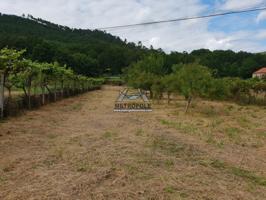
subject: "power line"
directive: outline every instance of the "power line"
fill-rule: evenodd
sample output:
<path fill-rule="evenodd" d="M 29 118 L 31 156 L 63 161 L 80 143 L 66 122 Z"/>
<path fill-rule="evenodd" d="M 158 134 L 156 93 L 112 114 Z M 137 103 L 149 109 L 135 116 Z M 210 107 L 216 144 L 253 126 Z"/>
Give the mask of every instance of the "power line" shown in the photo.
<path fill-rule="evenodd" d="M 167 23 L 183 21 L 197 19 L 201 19 L 214 17 L 221 16 L 230 15 L 234 14 L 247 13 L 251 12 L 262 11 L 266 10 L 266 7 L 261 7 L 257 8 L 249 9 L 246 10 L 232 11 L 220 13 L 217 13 L 206 15 L 191 17 L 179 18 L 173 19 L 156 21 L 140 23 L 124 25 L 113 26 L 100 28 L 95 28 L 99 30 L 115 29 L 128 28 L 130 27 L 143 26 L 156 24 Z"/>

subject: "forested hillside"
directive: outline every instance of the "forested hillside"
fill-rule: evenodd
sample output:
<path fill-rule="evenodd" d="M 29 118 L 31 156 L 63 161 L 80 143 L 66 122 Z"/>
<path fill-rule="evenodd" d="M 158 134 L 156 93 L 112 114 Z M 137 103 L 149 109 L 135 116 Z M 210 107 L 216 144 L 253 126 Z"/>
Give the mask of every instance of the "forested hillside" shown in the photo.
<path fill-rule="evenodd" d="M 206 49 L 196 50 L 190 53 L 184 52 L 174 52 L 167 54 L 162 51 L 144 47 L 141 43 L 136 44 L 123 41 L 119 38 L 101 31 L 93 31 L 89 30 L 73 29 L 55 24 L 41 19 L 37 19 L 32 16 L 22 17 L 0 14 L 0 49 L 6 47 L 20 49 L 26 49 L 25 57 L 34 61 L 51 63 L 56 61 L 62 65 L 66 65 L 72 68 L 76 73 L 89 76 L 118 75 L 122 73 L 123 69 L 129 66 L 133 63 L 142 59 L 150 54 L 160 54 L 164 59 L 164 67 L 167 73 L 171 73 L 173 64 L 185 64 L 198 62 L 201 65 L 211 68 L 217 77 L 233 77 L 250 78 L 253 72 L 266 65 L 266 54 L 255 54 L 244 52 L 222 51 L 224 50 L 211 51 Z"/>
<path fill-rule="evenodd" d="M 127 66 L 134 61 L 138 60 L 145 52 L 145 49 L 132 43 L 127 43 L 116 37 L 101 31 L 95 31 L 76 29 L 72 29 L 29 16 L 27 18 L 8 15 L 0 15 L 0 49 L 7 46 L 10 48 L 27 49 L 26 56 L 35 61 L 52 63 L 50 62 L 58 61 L 61 65 L 65 64 L 73 69 L 77 73 L 89 76 L 97 76 L 105 73 L 109 75 L 117 74 L 121 73 L 121 68 Z"/>

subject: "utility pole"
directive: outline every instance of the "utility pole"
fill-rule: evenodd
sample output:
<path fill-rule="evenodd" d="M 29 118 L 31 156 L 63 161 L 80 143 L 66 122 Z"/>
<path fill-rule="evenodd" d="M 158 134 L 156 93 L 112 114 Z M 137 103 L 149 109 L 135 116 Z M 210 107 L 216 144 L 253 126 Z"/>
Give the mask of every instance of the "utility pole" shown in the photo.
<path fill-rule="evenodd" d="M 4 73 L 0 71 L 0 119 L 3 119 L 4 115 Z"/>

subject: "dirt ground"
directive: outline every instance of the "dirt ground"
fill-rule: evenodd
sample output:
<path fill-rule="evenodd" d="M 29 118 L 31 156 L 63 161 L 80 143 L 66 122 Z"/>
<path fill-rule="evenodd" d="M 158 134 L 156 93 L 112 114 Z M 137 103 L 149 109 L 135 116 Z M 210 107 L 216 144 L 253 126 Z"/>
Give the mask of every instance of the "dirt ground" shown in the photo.
<path fill-rule="evenodd" d="M 8 119 L 0 123 L 0 200 L 60 199 L 64 200 L 93 199 L 220 199 L 228 200 L 233 199 L 245 200 L 266 199 L 266 109 L 253 106 L 245 107 L 229 103 L 201 101 L 191 109 L 187 115 L 184 114 L 184 100 L 179 100 L 169 105 L 161 103 L 153 105 L 154 112 L 148 113 L 114 113 L 113 109 L 115 100 L 121 87 L 106 86 L 101 90 L 88 93 L 45 106 L 38 110 L 27 112 L 18 117 Z"/>

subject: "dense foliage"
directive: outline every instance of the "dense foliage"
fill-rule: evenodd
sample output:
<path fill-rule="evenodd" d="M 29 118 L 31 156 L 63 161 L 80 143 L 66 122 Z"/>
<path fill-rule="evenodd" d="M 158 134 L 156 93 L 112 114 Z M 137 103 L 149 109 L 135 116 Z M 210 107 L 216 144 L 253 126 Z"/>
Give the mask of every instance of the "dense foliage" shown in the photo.
<path fill-rule="evenodd" d="M 0 14 L 0 49 L 5 47 L 28 50 L 25 55 L 28 59 L 40 62 L 47 62 L 51 63 L 56 61 L 62 65 L 72 66 L 76 73 L 88 76 L 99 76 L 104 74 L 109 75 L 120 74 L 122 68 L 139 59 L 147 50 L 140 44 L 138 46 L 133 43 L 129 43 L 104 32 L 95 30 L 96 31 L 76 29 L 72 29 L 68 27 L 57 25 L 41 19 L 37 19 L 30 16 L 26 18 Z"/>
<path fill-rule="evenodd" d="M 62 98 L 65 92 L 71 92 L 79 93 L 97 87 L 105 81 L 102 79 L 97 79 L 89 78 L 85 76 L 75 74 L 72 69 L 70 69 L 65 66 L 60 66 L 60 64 L 56 62 L 52 63 L 46 63 L 34 62 L 28 59 L 23 59 L 22 56 L 25 52 L 24 50 L 19 51 L 5 48 L 0 50 L 0 68 L 1 82 L 0 86 L 1 90 L 0 94 L 1 100 L 1 116 L 3 116 L 4 92 L 3 88 L 8 89 L 9 98 L 8 96 L 7 100 L 11 100 L 11 89 L 14 88 L 23 90 L 24 94 L 27 99 L 28 108 L 31 109 L 32 89 L 35 95 L 41 94 L 42 98 L 42 104 L 45 104 L 45 94 L 48 92 L 50 96 L 54 96 L 55 102 L 59 92 Z"/>
<path fill-rule="evenodd" d="M 214 73 L 214 77 L 231 77 L 250 78 L 253 72 L 266 65 L 266 54 L 254 54 L 245 52 L 221 51 L 223 50 L 212 51 L 204 49 L 194 51 L 190 53 L 184 52 L 174 52 L 167 54 L 160 50 L 149 49 L 145 47 L 140 43 L 136 44 L 123 41 L 119 38 L 106 33 L 107 32 L 76 29 L 72 29 L 68 27 L 57 25 L 41 19 L 37 19 L 31 16 L 24 17 L 20 17 L 0 14 L 0 48 L 8 47 L 15 48 L 19 50 L 24 49 L 28 50 L 25 54 L 26 58 L 30 59 L 34 61 L 52 63 L 57 62 L 61 65 L 71 66 L 75 73 L 82 74 L 88 76 L 101 76 L 105 75 L 110 76 L 121 74 L 122 70 L 133 63 L 143 59 L 150 54 L 156 54 L 164 57 L 164 69 L 168 73 L 172 72 L 172 66 L 175 64 L 190 64 L 196 62 L 211 69 Z"/>
<path fill-rule="evenodd" d="M 142 60 L 133 64 L 125 70 L 125 80 L 130 86 L 150 91 L 151 98 L 160 99 L 162 98 L 164 93 L 167 93 L 168 98 L 168 102 L 170 102 L 170 97 L 172 93 L 175 93 L 183 95 L 187 101 L 187 105 L 186 112 L 190 106 L 192 101 L 198 97 L 203 98 L 226 100 L 233 100 L 242 103 L 253 103 L 265 105 L 266 103 L 266 79 L 246 79 L 246 80 L 238 78 L 218 78 L 215 70 L 209 68 L 201 65 L 197 62 L 185 64 L 176 64 L 171 67 L 171 71 L 169 73 L 169 68 L 165 67 L 166 59 L 163 55 L 150 55 Z"/>

